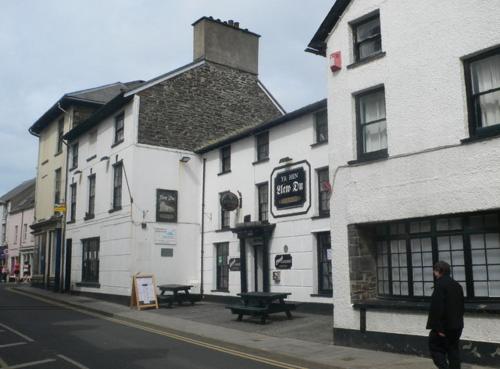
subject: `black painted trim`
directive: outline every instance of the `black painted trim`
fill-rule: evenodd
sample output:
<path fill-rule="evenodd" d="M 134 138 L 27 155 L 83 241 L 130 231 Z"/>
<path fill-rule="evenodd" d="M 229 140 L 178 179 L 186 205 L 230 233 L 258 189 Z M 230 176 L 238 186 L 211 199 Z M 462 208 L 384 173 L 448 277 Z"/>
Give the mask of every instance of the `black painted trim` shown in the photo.
<path fill-rule="evenodd" d="M 254 166 L 259 164 L 269 162 L 270 159 L 268 158 L 270 157 L 266 158 L 256 161 L 252 162 L 252 166 L 253 164 Z"/>
<path fill-rule="evenodd" d="M 314 148 L 319 146 L 323 146 L 328 144 L 328 140 L 323 140 L 325 141 L 317 142 L 316 142 L 310 145 L 311 148 Z"/>
<path fill-rule="evenodd" d="M 232 170 L 228 170 L 228 171 L 218 173 L 217 175 L 219 176 L 224 175 L 232 172 L 230 171 Z"/>
<path fill-rule="evenodd" d="M 124 142 L 124 140 L 119 140 L 121 141 L 114 142 L 111 146 L 111 148 L 113 148 Z"/>
<path fill-rule="evenodd" d="M 382 51 L 362 59 L 353 63 L 349 64 L 346 68 L 349 69 L 353 69 L 360 66 L 368 63 L 382 58 L 385 57 L 386 53 L 385 51 Z"/>
<path fill-rule="evenodd" d="M 77 282 L 76 285 L 78 287 L 83 287 L 96 288 L 100 288 L 100 283 L 96 282 Z"/>
<path fill-rule="evenodd" d="M 87 162 L 89 162 L 97 157 L 97 155 L 94 155 L 86 159 Z"/>

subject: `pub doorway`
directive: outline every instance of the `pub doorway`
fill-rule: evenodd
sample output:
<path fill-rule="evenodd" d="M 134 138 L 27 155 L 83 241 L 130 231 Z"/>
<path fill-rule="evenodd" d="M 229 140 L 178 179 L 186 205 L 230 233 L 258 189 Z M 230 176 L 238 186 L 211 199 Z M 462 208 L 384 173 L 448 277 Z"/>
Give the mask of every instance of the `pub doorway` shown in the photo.
<path fill-rule="evenodd" d="M 262 238 L 257 237 L 255 238 L 250 238 L 246 240 L 247 246 L 247 276 L 249 291 L 258 292 L 264 292 L 264 275 L 269 273 L 269 268 L 264 265 L 264 252 L 267 252 L 267 248 L 265 248 Z"/>

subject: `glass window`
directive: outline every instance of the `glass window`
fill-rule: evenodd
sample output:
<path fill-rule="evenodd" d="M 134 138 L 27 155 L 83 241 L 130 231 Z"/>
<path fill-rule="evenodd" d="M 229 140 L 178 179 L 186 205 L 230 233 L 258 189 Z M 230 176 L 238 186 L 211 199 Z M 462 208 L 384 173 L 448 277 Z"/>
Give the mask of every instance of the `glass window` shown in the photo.
<path fill-rule="evenodd" d="M 114 170 L 113 193 L 113 209 L 118 210 L 116 209 L 121 209 L 122 203 L 122 177 L 123 165 L 121 162 L 114 165 Z"/>
<path fill-rule="evenodd" d="M 357 23 L 353 25 L 354 41 L 354 53 L 355 61 L 360 61 L 368 57 L 382 52 L 380 18 L 378 14 L 375 16 Z"/>
<path fill-rule="evenodd" d="M 70 221 L 74 222 L 76 218 L 76 207 L 77 189 L 77 185 L 76 183 L 72 183 L 70 187 L 70 197 L 71 201 L 70 206 Z"/>
<path fill-rule="evenodd" d="M 99 238 L 83 239 L 82 242 L 82 282 L 99 282 Z"/>
<path fill-rule="evenodd" d="M 54 202 L 55 204 L 59 204 L 61 200 L 61 168 L 57 168 L 59 169 L 55 170 L 55 191 Z"/>
<path fill-rule="evenodd" d="M 390 293 L 389 263 L 389 259 L 388 244 L 386 241 L 378 241 L 377 244 L 377 270 L 378 292 L 381 295 L 389 295 Z"/>
<path fill-rule="evenodd" d="M 89 192 L 88 205 L 88 208 L 87 217 L 93 217 L 95 213 L 95 195 L 96 175 L 94 174 L 88 177 Z"/>
<path fill-rule="evenodd" d="M 268 221 L 268 183 L 265 183 L 257 185 L 258 195 L 258 201 L 259 221 Z"/>
<path fill-rule="evenodd" d="M 224 209 L 220 204 L 220 200 L 223 194 L 222 192 L 219 196 L 220 215 L 221 223 L 221 229 L 226 229 L 230 227 L 230 211 Z"/>
<path fill-rule="evenodd" d="M 72 150 L 71 149 L 72 155 L 72 160 L 71 165 L 72 163 L 71 169 L 77 168 L 78 166 L 78 155 L 79 145 L 80 144 L 76 143 L 71 146 Z"/>
<path fill-rule="evenodd" d="M 317 171 L 318 181 L 318 204 L 319 216 L 329 216 L 330 212 L 330 202 L 331 186 L 329 180 L 329 172 L 328 168 L 324 168 Z"/>
<path fill-rule="evenodd" d="M 64 129 L 64 118 L 61 118 L 58 122 L 58 127 L 56 153 L 57 154 L 62 152 L 63 143 Z"/>
<path fill-rule="evenodd" d="M 358 156 L 365 157 L 370 153 L 381 153 L 387 155 L 387 138 L 386 123 L 385 94 L 384 89 L 380 89 L 357 96 L 358 124 Z"/>
<path fill-rule="evenodd" d="M 225 173 L 230 171 L 231 169 L 231 148 L 232 147 L 229 146 L 222 148 L 220 152 L 221 162 L 221 173 Z"/>
<path fill-rule="evenodd" d="M 124 140 L 124 114 L 122 113 L 115 117 L 115 131 L 114 144 L 118 144 Z"/>
<path fill-rule="evenodd" d="M 318 294 L 332 294 L 333 287 L 332 286 L 332 276 L 331 245 L 330 232 L 323 232 L 317 234 L 318 249 Z"/>
<path fill-rule="evenodd" d="M 256 136 L 257 146 L 257 161 L 261 161 L 269 158 L 269 132 L 265 132 Z"/>
<path fill-rule="evenodd" d="M 433 291 L 433 264 L 432 239 L 427 237 L 425 238 L 412 238 L 410 241 L 410 246 L 412 270 L 413 288 L 413 296 L 431 296 Z"/>
<path fill-rule="evenodd" d="M 316 113 L 315 116 L 315 125 L 316 139 L 316 143 L 328 142 L 328 125 L 327 110 L 323 110 L 321 111 Z"/>
<path fill-rule="evenodd" d="M 229 247 L 229 243 L 225 242 L 226 243 L 221 243 L 215 244 L 216 250 L 216 290 L 227 291 L 228 289 L 229 274 L 228 251 Z"/>

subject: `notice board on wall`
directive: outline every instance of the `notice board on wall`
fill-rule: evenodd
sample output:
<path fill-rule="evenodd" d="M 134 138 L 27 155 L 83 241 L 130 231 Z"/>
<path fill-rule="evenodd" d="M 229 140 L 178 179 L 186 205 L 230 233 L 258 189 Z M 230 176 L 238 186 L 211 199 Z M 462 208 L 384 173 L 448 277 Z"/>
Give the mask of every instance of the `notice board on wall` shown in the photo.
<path fill-rule="evenodd" d="M 137 307 L 138 311 L 147 308 L 154 308 L 158 309 L 158 303 L 156 293 L 156 282 L 154 274 L 137 274 L 133 276 L 132 283 L 131 307 Z"/>

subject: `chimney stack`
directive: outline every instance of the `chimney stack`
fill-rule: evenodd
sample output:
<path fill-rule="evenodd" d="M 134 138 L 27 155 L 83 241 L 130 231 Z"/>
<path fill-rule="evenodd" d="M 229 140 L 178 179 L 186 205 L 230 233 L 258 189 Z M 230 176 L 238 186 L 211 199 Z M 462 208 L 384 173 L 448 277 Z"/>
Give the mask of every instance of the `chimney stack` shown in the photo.
<path fill-rule="evenodd" d="M 241 29 L 239 23 L 232 20 L 224 22 L 219 19 L 216 20 L 212 17 L 203 17 L 193 23 L 194 31 L 194 60 L 205 59 L 220 64 L 254 74 L 258 74 L 258 57 L 259 35 L 245 29 Z"/>

